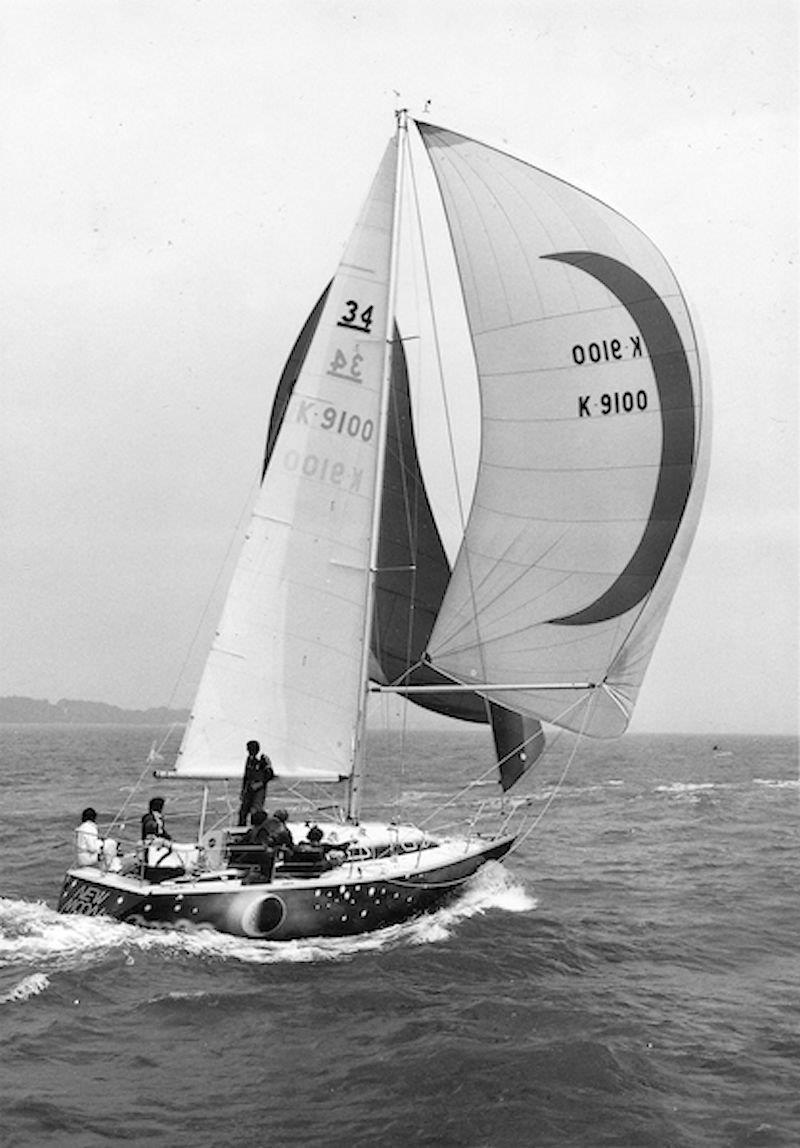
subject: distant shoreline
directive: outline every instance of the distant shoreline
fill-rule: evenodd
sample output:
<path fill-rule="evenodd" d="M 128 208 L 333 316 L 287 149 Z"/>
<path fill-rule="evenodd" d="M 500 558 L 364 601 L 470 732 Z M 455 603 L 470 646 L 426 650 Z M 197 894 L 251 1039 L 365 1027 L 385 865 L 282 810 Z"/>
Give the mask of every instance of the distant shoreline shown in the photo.
<path fill-rule="evenodd" d="M 54 704 L 46 700 L 19 696 L 0 698 L 0 724 L 115 724 L 158 725 L 187 722 L 189 715 L 189 710 L 156 707 L 140 710 L 127 709 L 105 703 L 73 699 L 61 699 Z"/>
<path fill-rule="evenodd" d="M 53 725 L 184 725 L 189 719 L 190 709 L 175 709 L 167 707 L 153 707 L 146 709 L 128 709 L 100 702 L 62 698 L 54 704 L 46 700 L 19 696 L 0 697 L 0 725 L 48 724 Z M 737 738 L 798 738 L 797 731 L 715 731 L 649 730 L 629 730 L 625 738 L 644 737 L 690 737 L 710 741 L 717 752 L 729 751 L 728 741 Z M 450 720 L 423 712 L 410 721 L 408 729 L 416 733 L 473 732 L 477 735 L 487 736 L 487 726 L 454 723 Z"/>

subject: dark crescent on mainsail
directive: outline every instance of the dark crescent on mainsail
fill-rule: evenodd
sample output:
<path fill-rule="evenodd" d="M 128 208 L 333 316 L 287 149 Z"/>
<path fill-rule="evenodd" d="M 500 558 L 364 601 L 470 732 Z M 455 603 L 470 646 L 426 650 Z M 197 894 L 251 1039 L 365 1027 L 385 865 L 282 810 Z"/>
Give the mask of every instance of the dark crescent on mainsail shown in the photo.
<path fill-rule="evenodd" d="M 574 265 L 603 284 L 625 307 L 638 327 L 650 358 L 660 402 L 662 425 L 662 444 L 659 471 L 652 507 L 642 536 L 629 562 L 610 587 L 592 603 L 575 613 L 550 619 L 551 624 L 582 625 L 605 621 L 623 614 L 640 603 L 654 587 L 676 536 L 690 492 L 695 464 L 695 412 L 691 375 L 687 356 L 674 320 L 662 299 L 645 279 L 624 263 L 599 253 L 575 251 L 550 254 L 541 257 Z"/>

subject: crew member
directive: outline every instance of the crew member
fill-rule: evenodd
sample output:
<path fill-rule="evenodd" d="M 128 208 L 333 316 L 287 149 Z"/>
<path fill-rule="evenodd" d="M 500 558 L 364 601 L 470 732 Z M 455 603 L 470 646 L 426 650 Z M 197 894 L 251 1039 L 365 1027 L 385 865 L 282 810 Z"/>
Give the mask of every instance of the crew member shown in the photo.
<path fill-rule="evenodd" d="M 258 741 L 252 740 L 247 743 L 247 754 L 241 791 L 239 817 L 238 824 L 246 826 L 248 817 L 255 811 L 264 809 L 268 783 L 275 775 L 268 757 L 260 753 L 260 745 Z"/>
<path fill-rule="evenodd" d="M 284 809 L 278 809 L 264 823 L 271 844 L 276 851 L 292 850 L 294 843 L 292 834 L 287 825 L 288 812 Z"/>
<path fill-rule="evenodd" d="M 96 822 L 97 814 L 93 807 L 87 807 L 81 813 L 81 823 L 76 830 L 77 862 L 79 866 L 87 866 L 98 865 L 102 847 L 102 842 Z"/>
<path fill-rule="evenodd" d="M 97 816 L 96 811 L 91 807 L 86 807 L 81 814 L 82 820 L 76 831 L 77 862 L 79 866 L 98 866 L 106 870 L 119 871 L 121 864 L 118 857 L 118 844 L 115 838 L 101 836 L 96 822 Z"/>
<path fill-rule="evenodd" d="M 149 800 L 148 812 L 142 816 L 142 840 L 146 840 L 151 837 L 157 837 L 171 841 L 171 835 L 167 832 L 163 812 L 165 802 L 163 797 L 155 797 Z"/>
<path fill-rule="evenodd" d="M 263 810 L 255 810 L 252 815 L 252 823 L 245 833 L 238 839 L 230 860 L 233 865 L 246 865 L 257 866 L 263 879 L 267 881 L 271 879 L 275 858 L 275 852 L 267 826 L 267 813 Z"/>

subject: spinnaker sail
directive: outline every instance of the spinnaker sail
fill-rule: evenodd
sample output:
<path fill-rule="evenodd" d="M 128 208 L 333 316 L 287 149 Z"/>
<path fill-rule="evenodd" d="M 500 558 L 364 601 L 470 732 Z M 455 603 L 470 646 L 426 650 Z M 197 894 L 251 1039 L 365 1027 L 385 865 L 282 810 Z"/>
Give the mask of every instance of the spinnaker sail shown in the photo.
<path fill-rule="evenodd" d="M 430 662 L 441 672 L 510 708 L 594 736 L 617 736 L 625 729 L 700 511 L 702 409 L 698 352 L 688 310 L 670 268 L 652 242 L 622 215 L 569 184 L 490 147 L 430 124 L 418 125 L 438 181 L 451 234 L 477 365 L 483 410 L 479 474 L 463 545 L 429 644 Z"/>

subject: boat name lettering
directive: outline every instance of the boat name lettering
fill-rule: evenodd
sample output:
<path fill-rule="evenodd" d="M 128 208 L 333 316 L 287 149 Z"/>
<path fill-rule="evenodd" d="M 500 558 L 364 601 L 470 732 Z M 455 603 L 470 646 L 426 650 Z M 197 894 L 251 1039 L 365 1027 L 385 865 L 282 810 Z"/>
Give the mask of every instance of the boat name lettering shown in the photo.
<path fill-rule="evenodd" d="M 102 913 L 102 909 L 110 894 L 110 890 L 90 885 L 77 885 L 64 899 L 60 907 L 61 911 L 67 913 L 75 913 L 85 915 L 98 915 Z"/>
<path fill-rule="evenodd" d="M 646 411 L 648 404 L 648 396 L 646 390 L 604 393 L 595 399 L 590 395 L 583 395 L 578 397 L 578 411 L 579 417 L 591 417 L 593 412 L 602 415 L 629 413 L 635 410 Z"/>
<path fill-rule="evenodd" d="M 615 338 L 608 340 L 593 341 L 586 346 L 579 344 L 574 345 L 571 350 L 573 362 L 577 365 L 582 365 L 586 363 L 598 363 L 602 361 L 622 360 L 626 358 L 643 358 L 641 335 L 635 335 L 626 340 L 622 340 Z"/>
<path fill-rule="evenodd" d="M 337 326 L 369 333 L 373 319 L 373 308 L 371 304 L 362 309 L 358 301 L 348 300 L 345 304 L 346 311 L 337 322 Z"/>
<path fill-rule="evenodd" d="M 292 448 L 284 455 L 284 468 L 291 472 L 300 471 L 303 476 L 342 487 L 346 486 L 350 492 L 360 492 L 364 468 L 347 466 L 341 462 L 331 463 L 330 459 L 310 453 L 304 455 Z"/>
<path fill-rule="evenodd" d="M 372 419 L 363 419 L 359 414 L 327 405 L 322 409 L 316 399 L 299 399 L 296 405 L 295 421 L 308 426 L 315 425 L 324 430 L 346 435 L 352 438 L 359 438 L 365 442 L 370 442 L 374 432 L 374 423 Z"/>

